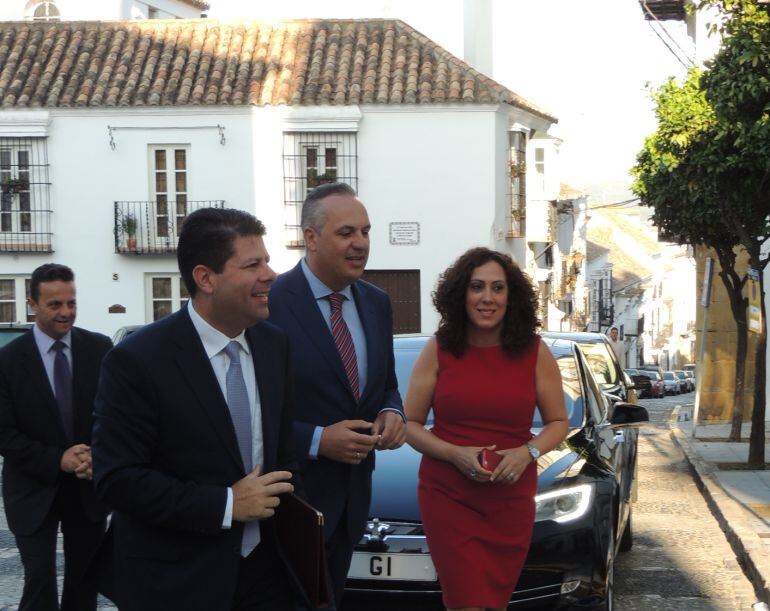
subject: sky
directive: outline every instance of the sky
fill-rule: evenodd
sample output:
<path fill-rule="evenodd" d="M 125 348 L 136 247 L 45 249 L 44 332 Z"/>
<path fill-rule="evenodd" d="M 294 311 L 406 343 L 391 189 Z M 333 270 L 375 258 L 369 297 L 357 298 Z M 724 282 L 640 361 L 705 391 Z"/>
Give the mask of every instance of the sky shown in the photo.
<path fill-rule="evenodd" d="M 560 154 L 563 181 L 590 192 L 592 201 L 607 203 L 629 198 L 630 170 L 647 134 L 655 131 L 656 123 L 647 85 L 659 85 L 672 75 L 680 79 L 686 70 L 653 31 L 662 27 L 647 23 L 637 0 L 492 0 L 494 62 L 491 77 L 560 119 L 552 133 L 563 139 Z M 351 18 L 384 17 L 401 19 L 457 56 L 463 57 L 463 0 L 283 0 L 274 3 L 261 0 L 210 0 L 209 18 L 224 19 Z M 674 44 L 691 53 L 693 45 L 686 36 L 684 23 L 666 22 L 662 25 L 673 36 Z"/>

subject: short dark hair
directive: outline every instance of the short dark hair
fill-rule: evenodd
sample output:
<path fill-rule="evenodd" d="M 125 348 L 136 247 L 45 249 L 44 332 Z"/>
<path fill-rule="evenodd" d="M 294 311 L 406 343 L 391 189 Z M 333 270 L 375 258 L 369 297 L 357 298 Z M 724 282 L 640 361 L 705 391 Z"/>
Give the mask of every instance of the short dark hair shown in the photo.
<path fill-rule="evenodd" d="M 326 198 L 332 195 L 346 195 L 357 196 L 356 192 L 350 185 L 340 182 L 328 183 L 317 186 L 308 193 L 303 203 L 301 217 L 301 230 L 312 228 L 319 232 L 325 223 L 326 219 L 323 212 L 322 201 Z"/>
<path fill-rule="evenodd" d="M 177 257 L 180 273 L 190 296 L 194 297 L 198 290 L 193 277 L 193 269 L 199 265 L 204 265 L 217 273 L 221 273 L 226 262 L 234 253 L 233 243 L 237 237 L 252 236 L 264 236 L 266 229 L 262 222 L 252 215 L 242 210 L 218 208 L 202 208 L 193 212 L 186 217 L 182 225 L 177 248 Z"/>
<path fill-rule="evenodd" d="M 519 355 L 532 345 L 537 336 L 537 329 L 541 324 L 537 317 L 537 294 L 531 282 L 509 255 L 483 247 L 477 247 L 467 251 L 456 260 L 441 276 L 436 289 L 433 294 L 433 303 L 441 317 L 436 337 L 440 347 L 457 357 L 462 356 L 467 348 L 467 329 L 466 294 L 474 269 L 492 261 L 498 263 L 504 271 L 508 288 L 508 300 L 501 333 L 501 343 L 504 353 L 510 356 Z"/>
<path fill-rule="evenodd" d="M 616 326 L 612 326 L 609 331 L 611 332 L 613 330 L 619 331 L 618 327 Z"/>
<path fill-rule="evenodd" d="M 36 268 L 32 273 L 30 281 L 29 295 L 32 300 L 37 302 L 40 295 L 40 283 L 57 281 L 70 282 L 74 282 L 74 273 L 72 269 L 62 264 L 52 263 L 46 263 Z"/>

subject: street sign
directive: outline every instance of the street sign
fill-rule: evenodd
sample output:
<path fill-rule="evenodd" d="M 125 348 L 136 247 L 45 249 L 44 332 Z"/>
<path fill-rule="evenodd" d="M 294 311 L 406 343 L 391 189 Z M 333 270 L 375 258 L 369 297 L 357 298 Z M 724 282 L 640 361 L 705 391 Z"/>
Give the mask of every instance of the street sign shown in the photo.
<path fill-rule="evenodd" d="M 761 331 L 762 316 L 761 305 L 761 289 L 759 275 L 759 271 L 749 267 L 748 274 L 747 287 L 749 300 L 748 313 L 748 317 L 749 331 L 757 333 Z"/>

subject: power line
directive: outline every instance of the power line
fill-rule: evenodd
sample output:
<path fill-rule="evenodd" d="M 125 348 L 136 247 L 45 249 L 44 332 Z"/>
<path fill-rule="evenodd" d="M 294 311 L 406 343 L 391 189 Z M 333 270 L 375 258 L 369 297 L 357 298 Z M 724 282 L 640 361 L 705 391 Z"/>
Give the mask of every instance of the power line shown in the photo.
<path fill-rule="evenodd" d="M 642 201 L 638 198 L 631 198 L 631 199 L 615 202 L 608 204 L 604 204 L 596 206 L 589 206 L 586 210 L 593 210 L 605 208 L 614 208 L 635 205 Z"/>
<path fill-rule="evenodd" d="M 692 68 L 695 64 L 692 58 L 690 58 L 686 51 L 680 46 L 653 12 L 649 8 L 646 0 L 642 0 L 642 5 L 644 9 L 660 27 L 671 43 L 673 43 L 685 58 L 687 63 L 685 63 L 669 44 L 653 26 L 651 21 L 647 20 L 651 29 L 677 60 L 686 69 Z"/>

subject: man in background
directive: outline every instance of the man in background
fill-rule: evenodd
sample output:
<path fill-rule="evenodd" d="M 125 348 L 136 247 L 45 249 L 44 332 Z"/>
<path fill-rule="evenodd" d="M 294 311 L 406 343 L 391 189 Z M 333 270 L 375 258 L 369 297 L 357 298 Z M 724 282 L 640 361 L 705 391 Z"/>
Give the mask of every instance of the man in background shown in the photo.
<path fill-rule="evenodd" d="M 626 346 L 624 341 L 619 338 L 618 328 L 614 326 L 610 328 L 609 338 L 609 342 L 616 357 L 622 370 L 626 368 Z"/>
<path fill-rule="evenodd" d="M 91 436 L 94 401 L 101 362 L 113 344 L 106 336 L 74 327 L 77 307 L 74 272 L 64 265 L 48 263 L 32 272 L 28 302 L 36 317 L 33 329 L 0 350 L 0 453 L 3 457 L 2 492 L 8 524 L 15 537 L 24 569 L 24 586 L 19 609 L 24 610 L 54 611 L 58 610 L 87 611 L 96 608 L 96 585 L 85 580 L 88 566 L 104 535 L 106 508 L 97 500 L 92 483 Z M 58 599 L 56 565 L 56 547 L 59 526 L 63 532 L 64 576 L 61 606 Z"/>

